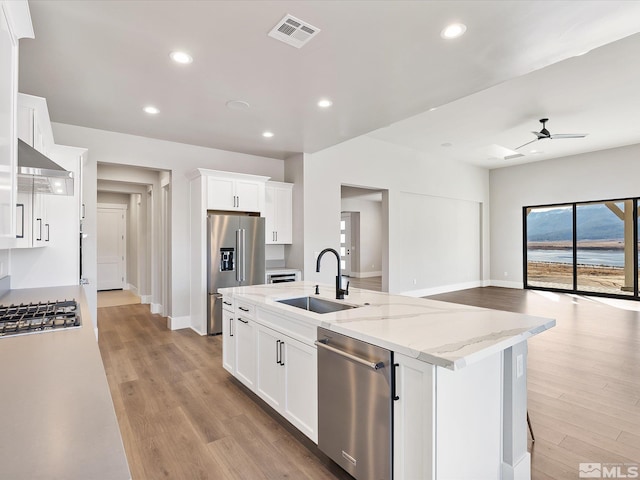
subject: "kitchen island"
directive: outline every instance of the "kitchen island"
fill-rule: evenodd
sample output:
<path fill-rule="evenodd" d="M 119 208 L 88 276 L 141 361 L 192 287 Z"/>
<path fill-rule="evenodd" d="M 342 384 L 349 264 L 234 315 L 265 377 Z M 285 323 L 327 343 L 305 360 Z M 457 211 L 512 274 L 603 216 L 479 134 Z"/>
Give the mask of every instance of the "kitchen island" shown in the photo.
<path fill-rule="evenodd" d="M 99 479 L 126 480 L 131 478 L 113 405 L 89 310 L 81 286 L 13 290 L 0 298 L 0 304 L 5 305 L 76 298 L 80 305 L 82 326 L 78 328 L 57 330 L 18 336 L 0 337 L 0 401 L 4 414 L 0 424 L 0 478 L 15 480 L 57 479 L 74 480 Z"/>
<path fill-rule="evenodd" d="M 308 437 L 317 443 L 317 353 L 315 343 L 317 326 L 393 351 L 397 401 L 393 402 L 393 470 L 395 479 L 489 479 L 530 478 L 530 457 L 527 452 L 526 383 L 527 339 L 555 325 L 555 320 L 519 314 L 357 289 L 353 289 L 344 300 L 335 300 L 335 287 L 320 285 L 318 295 L 311 281 L 221 289 L 225 303 L 223 330 L 223 366 Z M 321 314 L 284 304 L 278 300 L 307 296 L 346 304 L 357 307 Z M 275 354 L 279 368 L 273 368 Z"/>

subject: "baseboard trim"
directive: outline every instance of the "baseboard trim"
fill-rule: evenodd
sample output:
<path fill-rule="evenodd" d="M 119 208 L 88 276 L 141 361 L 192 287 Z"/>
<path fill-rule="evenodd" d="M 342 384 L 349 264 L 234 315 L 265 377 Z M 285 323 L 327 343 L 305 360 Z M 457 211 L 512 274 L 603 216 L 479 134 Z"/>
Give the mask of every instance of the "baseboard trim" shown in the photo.
<path fill-rule="evenodd" d="M 138 290 L 138 288 L 134 285 L 130 284 L 126 284 L 125 290 L 129 290 L 130 291 L 134 294 L 138 296 L 140 296 Z"/>
<path fill-rule="evenodd" d="M 400 292 L 400 295 L 415 297 L 422 297 L 439 294 L 479 287 L 483 286 L 481 281 L 475 281 L 473 282 L 468 282 L 464 283 L 447 285 L 422 289 Z"/>
<path fill-rule="evenodd" d="M 187 316 L 173 317 L 169 316 L 167 319 L 167 327 L 171 330 L 176 330 L 188 328 L 191 328 L 191 317 Z"/>
<path fill-rule="evenodd" d="M 504 288 L 522 289 L 525 287 L 524 286 L 523 282 L 517 282 L 498 280 L 491 280 L 489 284 L 489 286 L 503 287 Z"/>
<path fill-rule="evenodd" d="M 206 332 L 202 332 L 190 325 L 189 328 L 199 335 L 202 336 L 206 336 L 207 334 Z"/>
<path fill-rule="evenodd" d="M 141 303 L 144 304 L 151 304 L 151 299 L 152 299 L 151 295 L 139 295 L 141 299 Z"/>
<path fill-rule="evenodd" d="M 351 277 L 358 278 L 367 278 L 383 276 L 381 271 L 367 272 L 355 272 L 353 270 L 349 276 Z"/>
<path fill-rule="evenodd" d="M 526 452 L 518 461 L 515 465 L 510 465 L 504 462 L 502 464 L 502 480 L 526 480 L 530 479 L 531 465 L 531 457 L 529 452 Z"/>
<path fill-rule="evenodd" d="M 162 314 L 162 305 L 157 303 L 150 303 L 150 310 L 152 314 Z"/>

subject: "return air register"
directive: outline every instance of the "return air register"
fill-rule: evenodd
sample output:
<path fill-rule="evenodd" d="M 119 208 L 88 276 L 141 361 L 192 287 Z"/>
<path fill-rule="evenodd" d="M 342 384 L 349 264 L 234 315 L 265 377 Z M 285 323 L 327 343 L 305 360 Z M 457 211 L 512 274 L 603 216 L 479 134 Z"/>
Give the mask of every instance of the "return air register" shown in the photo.
<path fill-rule="evenodd" d="M 267 35 L 297 48 L 300 48 L 304 45 L 321 30 L 291 15 L 287 14 Z"/>

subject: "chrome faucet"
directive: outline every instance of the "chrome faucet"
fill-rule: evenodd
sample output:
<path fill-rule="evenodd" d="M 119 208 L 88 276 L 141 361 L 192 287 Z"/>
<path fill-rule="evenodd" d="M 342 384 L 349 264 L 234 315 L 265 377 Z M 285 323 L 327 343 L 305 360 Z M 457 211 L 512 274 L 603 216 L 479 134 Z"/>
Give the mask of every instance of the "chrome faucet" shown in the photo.
<path fill-rule="evenodd" d="M 336 299 L 344 299 L 344 295 L 349 293 L 348 288 L 349 284 L 348 282 L 346 290 L 341 288 L 341 263 L 340 256 L 337 251 L 331 248 L 326 248 L 320 252 L 317 258 L 316 268 L 316 272 L 320 272 L 320 263 L 322 258 L 324 254 L 328 252 L 332 252 L 336 256 L 337 262 L 336 290 Z"/>

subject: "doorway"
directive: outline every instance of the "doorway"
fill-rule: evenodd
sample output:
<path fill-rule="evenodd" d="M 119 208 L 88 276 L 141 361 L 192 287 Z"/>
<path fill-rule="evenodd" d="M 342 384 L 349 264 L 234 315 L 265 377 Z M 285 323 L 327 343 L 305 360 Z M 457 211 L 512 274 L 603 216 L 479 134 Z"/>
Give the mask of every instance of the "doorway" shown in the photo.
<path fill-rule="evenodd" d="M 97 291 L 112 290 L 121 290 L 125 289 L 126 263 L 126 205 L 98 204 L 97 213 Z"/>
<path fill-rule="evenodd" d="M 341 185 L 341 218 L 340 229 L 341 259 L 345 276 L 349 276 L 350 285 L 357 288 L 380 291 L 388 291 L 388 191 L 369 187 L 346 185 Z"/>

